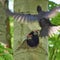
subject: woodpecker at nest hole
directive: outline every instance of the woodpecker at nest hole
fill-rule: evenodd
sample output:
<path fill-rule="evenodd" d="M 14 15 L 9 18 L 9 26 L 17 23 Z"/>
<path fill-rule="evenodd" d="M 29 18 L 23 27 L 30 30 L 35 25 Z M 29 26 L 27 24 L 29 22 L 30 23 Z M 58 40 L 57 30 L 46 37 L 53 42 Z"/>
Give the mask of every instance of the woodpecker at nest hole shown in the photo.
<path fill-rule="evenodd" d="M 33 31 L 29 33 L 27 37 L 27 41 L 26 39 L 28 45 L 31 47 L 35 47 L 38 46 L 39 42 L 39 40 L 38 31 Z"/>

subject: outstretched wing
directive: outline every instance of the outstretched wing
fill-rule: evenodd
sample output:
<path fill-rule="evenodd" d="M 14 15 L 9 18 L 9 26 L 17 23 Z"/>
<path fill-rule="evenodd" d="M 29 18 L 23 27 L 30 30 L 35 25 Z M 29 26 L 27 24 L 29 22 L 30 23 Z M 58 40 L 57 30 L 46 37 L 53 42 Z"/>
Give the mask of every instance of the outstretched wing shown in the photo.
<path fill-rule="evenodd" d="M 53 36 L 55 35 L 53 34 L 59 34 L 60 28 L 60 26 L 53 26 L 49 28 L 49 32 L 48 32 L 50 37 Z"/>
<path fill-rule="evenodd" d="M 22 13 L 15 13 L 14 11 L 14 13 L 7 9 L 6 8 L 6 12 L 7 16 L 11 16 L 16 20 L 22 22 L 26 21 L 29 22 L 33 22 L 38 20 L 37 16 L 39 15 L 26 14 Z"/>
<path fill-rule="evenodd" d="M 41 29 L 40 34 L 41 37 L 50 36 L 51 37 L 55 35 L 53 34 L 59 34 L 60 28 L 60 26 L 49 26 L 51 27 L 46 27 Z"/>
<path fill-rule="evenodd" d="M 60 13 L 60 6 L 56 7 L 51 10 L 47 12 L 46 13 L 44 16 L 46 18 L 52 18 L 56 16 L 59 11 Z"/>
<path fill-rule="evenodd" d="M 14 12 L 13 14 L 10 10 L 6 9 L 6 12 L 8 16 L 13 16 L 15 20 L 20 21 L 30 21 L 30 22 L 34 21 L 38 20 L 37 21 L 43 18 L 52 18 L 57 15 L 57 12 L 60 12 L 60 6 L 54 8 L 50 11 L 46 11 L 48 12 L 42 11 L 40 8 L 42 7 L 36 7 L 40 10 L 36 10 L 38 11 L 38 14 L 34 15 L 30 14 L 16 13 Z"/>

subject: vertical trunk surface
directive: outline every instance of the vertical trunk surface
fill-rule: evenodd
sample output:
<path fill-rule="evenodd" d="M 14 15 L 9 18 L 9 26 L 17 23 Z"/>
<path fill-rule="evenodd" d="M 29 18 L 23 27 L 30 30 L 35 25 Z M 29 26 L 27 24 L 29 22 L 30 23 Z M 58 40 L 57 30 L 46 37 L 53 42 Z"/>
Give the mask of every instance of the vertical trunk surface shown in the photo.
<path fill-rule="evenodd" d="M 5 11 L 2 3 L 4 3 L 4 1 L 1 2 L 0 0 L 0 42 L 10 46 L 10 35 L 9 31 L 10 33 L 9 24 L 9 20 L 7 19 L 6 12 Z"/>
<path fill-rule="evenodd" d="M 39 23 L 37 22 L 32 23 L 28 23 L 26 24 L 15 21 L 14 22 L 14 49 L 13 47 L 14 55 L 14 59 L 17 60 L 48 60 L 48 40 L 46 36 L 46 38 L 42 37 L 44 38 L 39 37 L 39 45 L 37 47 L 33 48 L 29 47 L 26 43 L 26 42 L 23 41 L 27 39 L 26 38 L 27 34 L 28 34 L 32 31 L 36 30 L 40 30 Z M 14 8 L 16 12 L 21 12 L 26 13 L 37 14 L 37 7 L 39 4 L 42 8 L 42 9 L 46 11 L 48 7 L 48 0 L 15 0 L 14 4 Z M 20 46 L 19 50 L 15 50 L 19 47 Z"/>

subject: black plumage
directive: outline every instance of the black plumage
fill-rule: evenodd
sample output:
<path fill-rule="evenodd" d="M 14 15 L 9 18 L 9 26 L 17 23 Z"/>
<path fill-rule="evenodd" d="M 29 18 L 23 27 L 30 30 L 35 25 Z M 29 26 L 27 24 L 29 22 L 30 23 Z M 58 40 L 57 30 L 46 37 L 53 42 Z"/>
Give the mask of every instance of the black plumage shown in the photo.
<path fill-rule="evenodd" d="M 31 47 L 36 47 L 39 43 L 39 39 L 38 32 L 36 31 L 32 31 L 32 32 L 28 34 L 27 39 L 28 40 L 26 40 L 28 45 Z"/>
<path fill-rule="evenodd" d="M 29 22 L 33 22 L 38 21 L 39 24 L 41 28 L 40 32 L 40 36 L 43 37 L 55 35 L 53 34 L 58 32 L 59 29 L 60 31 L 60 26 L 56 26 L 50 22 L 49 18 L 51 18 L 57 15 L 56 14 L 58 11 L 59 13 L 60 7 L 60 6 L 56 7 L 49 11 L 43 11 L 41 7 L 39 6 L 37 6 L 37 10 L 38 14 L 32 15 L 34 14 L 29 14 L 19 13 L 13 12 L 15 13 L 10 12 L 10 10 L 6 9 L 6 12 L 8 16 L 12 16 L 13 18 L 19 22 L 22 22 L 22 20 L 24 24 L 26 20 L 27 24 Z M 32 32 L 28 34 L 27 39 L 25 41 L 27 42 L 28 46 L 33 47 L 34 47 L 38 46 L 39 42 L 39 38 L 38 33 L 37 31 L 32 31 Z M 35 33 L 36 33 L 36 34 L 35 35 Z"/>
<path fill-rule="evenodd" d="M 40 30 L 40 35 L 42 37 L 50 36 L 50 37 L 53 36 L 54 34 L 57 34 L 59 29 L 60 30 L 60 26 L 57 26 L 51 23 L 50 21 L 49 18 L 41 18 L 41 19 L 39 19 L 39 24 L 41 28 L 41 30 Z M 49 16 L 54 15 L 54 13 L 53 10 L 55 11 L 56 14 L 56 10 L 59 10 L 55 8 L 53 10 L 49 11 L 49 13 L 48 12 L 44 12 L 44 11 L 43 12 L 40 6 L 37 6 L 37 11 L 38 11 L 38 13 L 40 15 L 41 11 L 43 16 L 44 15 L 44 13 L 46 13 L 47 14 L 47 17 L 50 12 L 50 15 Z M 55 9 L 56 9 L 56 10 Z"/>
<path fill-rule="evenodd" d="M 49 19 L 50 18 L 52 18 L 57 15 L 58 12 L 60 12 L 60 6 L 54 7 L 52 10 L 48 11 L 43 11 L 41 7 L 41 5 L 40 7 L 38 4 L 37 9 L 38 14 L 34 14 L 33 16 L 33 14 L 29 14 L 19 13 L 14 12 L 14 13 L 7 9 L 5 9 L 7 16 L 11 16 L 16 20 L 19 22 L 21 22 L 25 23 L 38 21 L 38 22 L 41 27 L 41 32 L 40 30 L 41 36 L 49 36 L 54 35 L 52 34 L 57 33 L 58 30 L 60 30 L 60 26 L 56 26 L 51 23 Z M 56 31 L 57 32 L 55 32 L 55 31 Z M 51 34 L 52 35 L 50 35 L 50 34 Z"/>
<path fill-rule="evenodd" d="M 41 7 L 41 5 L 40 7 L 38 4 L 37 9 L 38 14 L 34 14 L 33 16 L 33 14 L 29 14 L 19 13 L 14 12 L 14 13 L 7 9 L 5 9 L 6 11 L 7 16 L 11 16 L 16 20 L 19 22 L 21 22 L 25 23 L 38 21 L 39 24 L 41 28 L 41 32 L 40 30 L 41 35 L 39 36 L 50 36 L 56 33 L 57 33 L 58 30 L 60 30 L 60 26 L 56 26 L 51 23 L 49 19 L 50 18 L 52 18 L 57 15 L 58 12 L 60 12 L 60 6 L 54 7 L 52 10 L 48 11 L 43 11 Z M 56 31 L 56 32 L 55 33 L 55 31 Z"/>
<path fill-rule="evenodd" d="M 51 18 L 52 18 L 57 15 L 58 12 L 60 12 L 60 6 L 58 6 L 49 11 L 43 11 L 41 7 L 41 5 L 40 7 L 38 4 L 37 9 L 38 14 L 26 14 L 22 13 L 12 12 L 8 9 L 5 9 L 7 16 L 11 16 L 16 20 L 22 22 L 20 21 L 25 20 L 23 21 L 25 24 L 25 21 L 29 22 L 27 21 L 31 22 L 34 21 L 32 22 L 37 21 L 39 21 L 39 19 L 46 18 L 46 19 Z"/>

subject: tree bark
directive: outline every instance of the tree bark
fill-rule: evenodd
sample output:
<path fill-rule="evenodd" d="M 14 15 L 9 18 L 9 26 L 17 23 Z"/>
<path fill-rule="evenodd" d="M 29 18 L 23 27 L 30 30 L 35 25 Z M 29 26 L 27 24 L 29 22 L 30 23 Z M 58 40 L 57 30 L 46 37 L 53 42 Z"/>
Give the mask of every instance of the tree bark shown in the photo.
<path fill-rule="evenodd" d="M 29 47 L 26 42 L 25 40 L 26 40 L 28 34 L 32 31 L 36 30 L 40 30 L 41 29 L 38 22 L 23 24 L 25 23 L 16 22 L 18 21 L 14 20 L 14 46 L 13 44 L 14 48 L 13 46 L 14 55 L 14 59 L 17 60 L 48 60 L 48 37 L 44 37 L 46 38 L 42 37 L 42 39 L 40 36 L 39 39 L 39 45 L 37 47 L 33 48 Z M 15 11 L 18 12 L 28 13 L 29 15 L 29 13 L 33 14 L 37 14 L 37 7 L 39 4 L 42 8 L 42 9 L 46 11 L 48 7 L 48 0 L 40 0 L 42 1 L 38 0 L 17 0 L 13 3 L 15 3 L 14 6 Z M 19 50 L 15 50 L 19 47 L 20 45 L 20 49 Z"/>
<path fill-rule="evenodd" d="M 7 19 L 6 13 L 4 9 L 5 8 L 2 3 L 4 3 L 5 0 L 2 1 L 2 0 L 0 2 L 1 3 L 0 6 L 0 42 L 5 44 L 7 44 L 5 45 L 10 47 L 11 46 L 10 41 L 10 28 L 9 23 L 9 19 Z"/>

